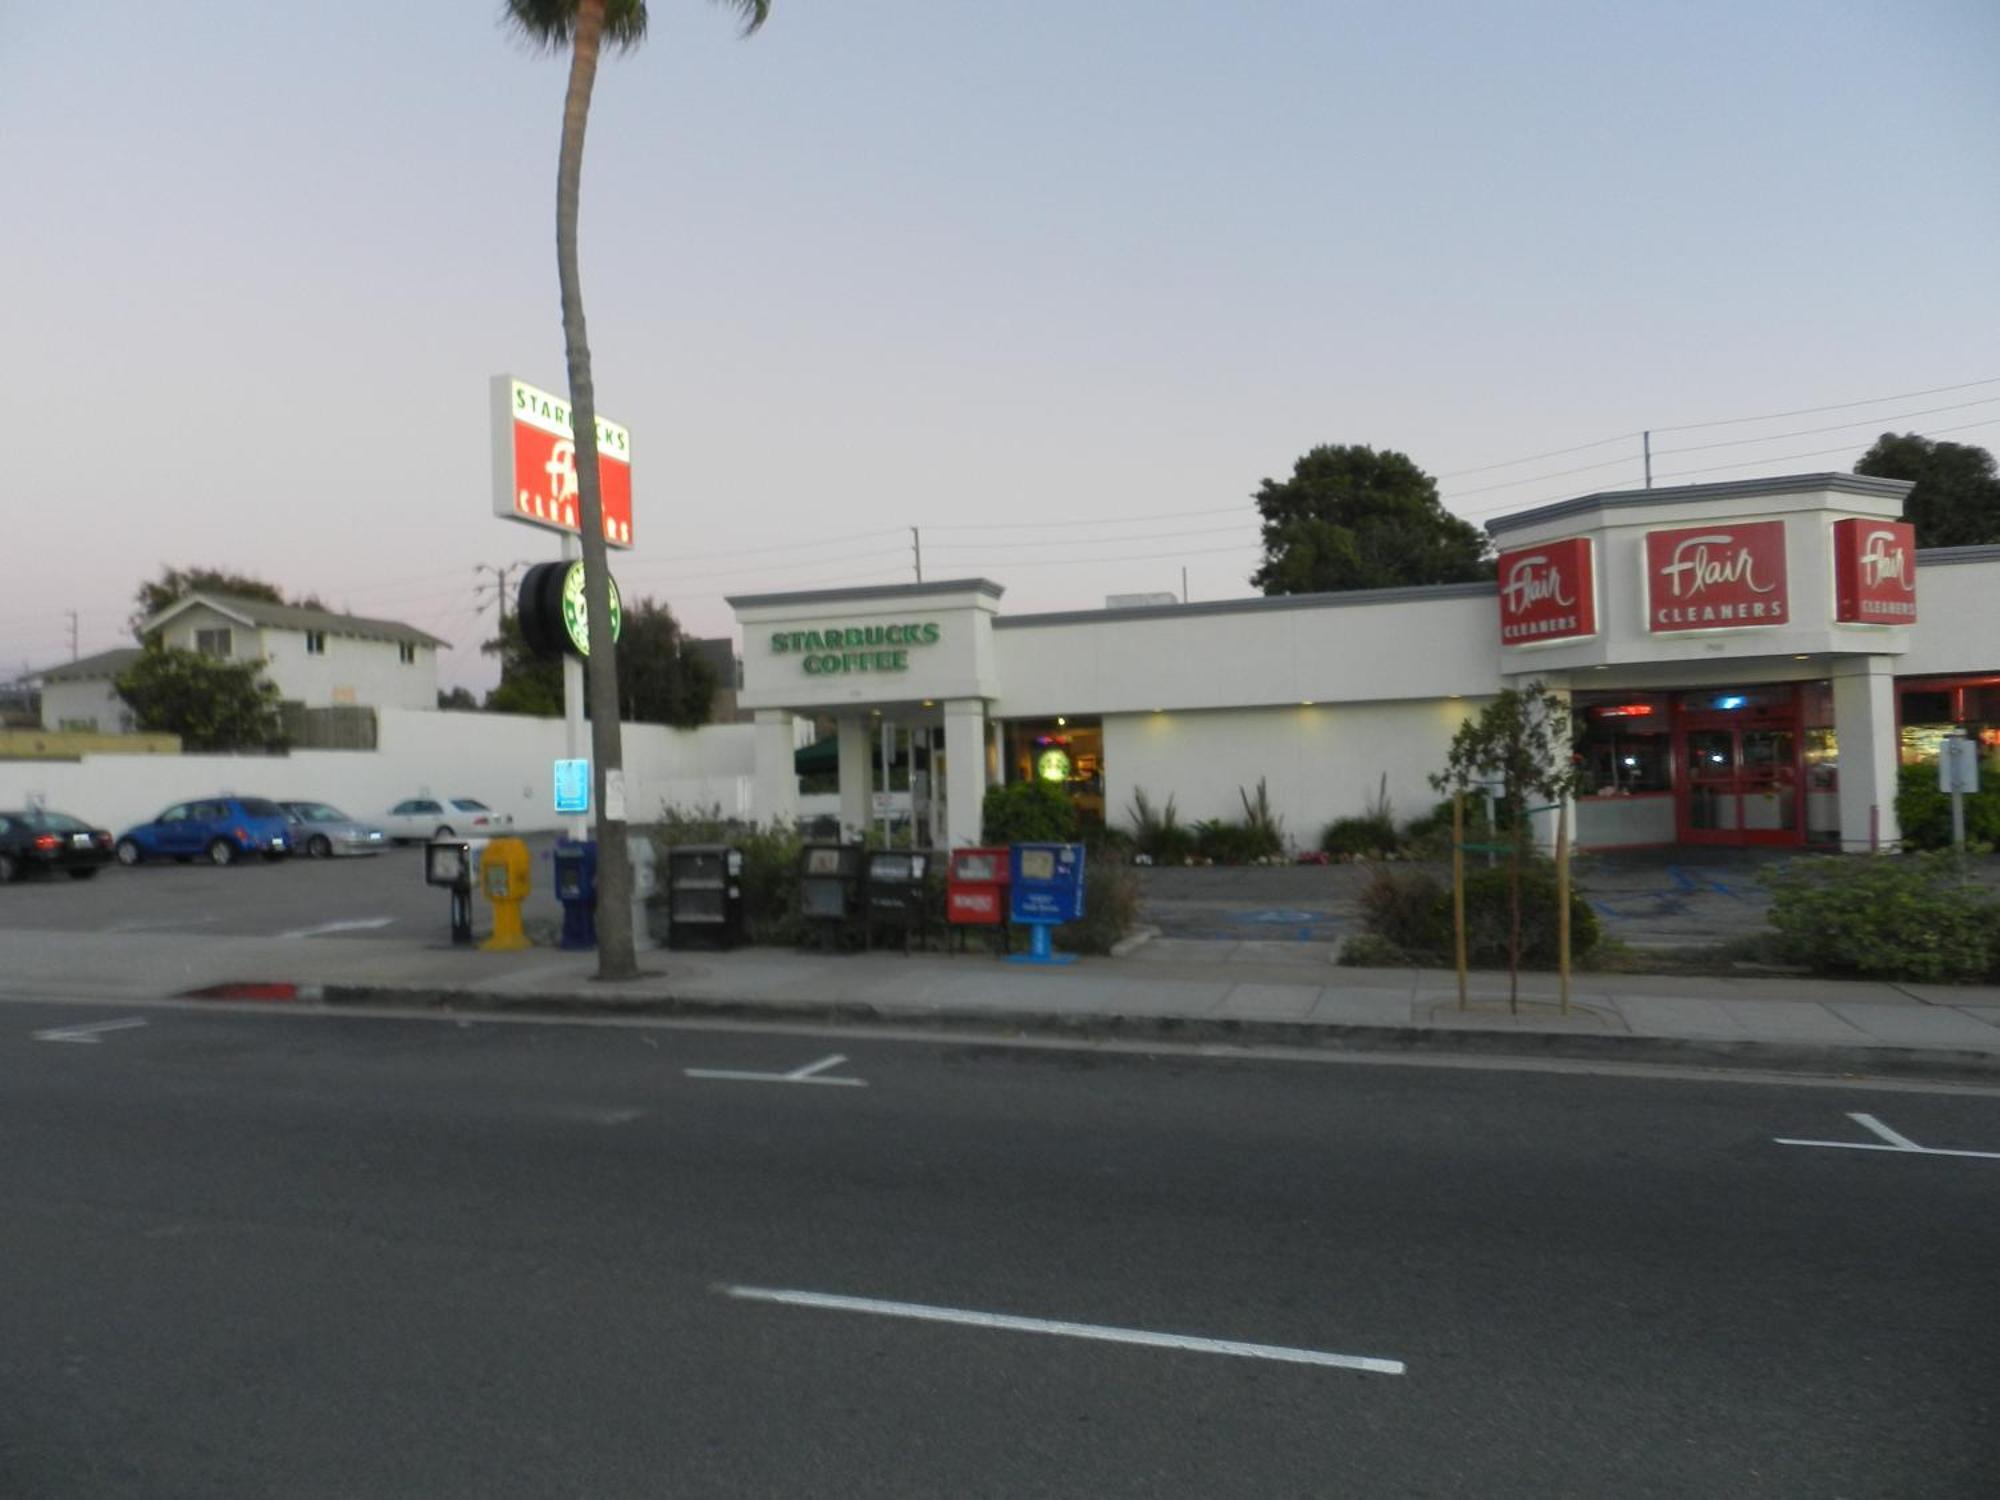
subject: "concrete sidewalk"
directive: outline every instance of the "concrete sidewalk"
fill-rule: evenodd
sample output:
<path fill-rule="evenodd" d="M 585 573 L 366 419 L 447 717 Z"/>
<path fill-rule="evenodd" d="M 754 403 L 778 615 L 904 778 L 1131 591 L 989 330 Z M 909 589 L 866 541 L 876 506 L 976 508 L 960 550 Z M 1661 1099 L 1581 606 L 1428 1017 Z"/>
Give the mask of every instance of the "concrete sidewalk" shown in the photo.
<path fill-rule="evenodd" d="M 1578 975 L 1568 1015 L 1559 1012 L 1553 975 L 1523 976 L 1520 1013 L 1508 1010 L 1505 975 L 1475 974 L 1470 1005 L 1461 1011 L 1449 972 L 1333 968 L 1320 944 L 1153 940 L 1129 956 L 1044 968 L 1002 962 L 986 955 L 821 955 L 755 948 L 729 953 L 647 952 L 640 980 L 611 986 L 594 981 L 595 955 L 546 949 L 498 955 L 410 939 L 221 937 L 154 933 L 92 935 L 0 931 L 0 991 L 19 996 L 152 999 L 234 984 L 297 986 L 299 998 L 335 1004 L 704 1016 L 1223 1043 L 1412 1051 L 1425 1050 L 2000 1079 L 2000 988 L 1756 978 Z"/>

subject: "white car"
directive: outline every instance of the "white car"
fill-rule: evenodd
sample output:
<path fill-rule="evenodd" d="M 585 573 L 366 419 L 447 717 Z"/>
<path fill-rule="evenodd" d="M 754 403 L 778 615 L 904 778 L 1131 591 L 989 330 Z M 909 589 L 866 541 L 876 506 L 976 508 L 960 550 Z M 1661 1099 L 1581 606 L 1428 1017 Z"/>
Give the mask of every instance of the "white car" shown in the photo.
<path fill-rule="evenodd" d="M 418 797 L 399 802 L 378 820 L 382 828 L 394 842 L 419 841 L 455 835 L 480 838 L 493 837 L 513 828 L 513 817 L 509 814 L 493 810 L 487 804 L 470 797 Z"/>

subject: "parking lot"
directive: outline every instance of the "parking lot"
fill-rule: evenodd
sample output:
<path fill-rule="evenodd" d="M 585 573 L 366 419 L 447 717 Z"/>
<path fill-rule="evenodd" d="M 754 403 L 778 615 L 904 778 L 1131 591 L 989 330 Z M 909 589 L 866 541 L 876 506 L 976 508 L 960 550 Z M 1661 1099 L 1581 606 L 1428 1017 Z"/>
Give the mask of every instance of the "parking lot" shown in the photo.
<path fill-rule="evenodd" d="M 422 847 L 406 845 L 369 856 L 320 860 L 297 857 L 275 862 L 249 860 L 221 868 L 204 863 L 147 863 L 131 868 L 111 864 L 90 881 L 28 877 L 0 888 L 0 927 L 69 932 L 180 932 L 239 936 L 358 937 L 445 935 L 449 925 L 447 893 L 424 884 Z M 559 922 L 560 909 L 554 898 L 550 855 L 554 835 L 531 835 L 526 838 L 534 863 L 524 915 L 529 922 Z M 475 918 L 483 926 L 490 921 L 490 905 L 476 899 Z"/>

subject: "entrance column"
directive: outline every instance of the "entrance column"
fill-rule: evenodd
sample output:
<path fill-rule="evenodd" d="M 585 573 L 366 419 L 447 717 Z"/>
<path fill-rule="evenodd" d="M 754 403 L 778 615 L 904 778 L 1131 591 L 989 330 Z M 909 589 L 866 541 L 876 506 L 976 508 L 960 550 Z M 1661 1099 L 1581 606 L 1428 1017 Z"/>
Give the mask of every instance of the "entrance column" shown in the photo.
<path fill-rule="evenodd" d="M 1834 724 L 1838 753 L 1840 848 L 1849 853 L 1889 848 L 1900 836 L 1895 803 L 1900 755 L 1897 743 L 1893 663 L 1884 656 L 1837 658 L 1832 669 Z"/>
<path fill-rule="evenodd" d="M 986 744 L 984 699 L 948 699 L 944 705 L 946 771 L 947 841 L 952 848 L 978 845 L 982 828 L 983 800 L 986 787 Z"/>
<path fill-rule="evenodd" d="M 755 784 L 755 813 L 759 822 L 795 823 L 799 815 L 798 786 L 792 712 L 785 709 L 759 709 L 755 711 L 754 748 Z"/>
<path fill-rule="evenodd" d="M 872 748 L 870 740 L 870 720 L 863 715 L 843 716 L 837 720 L 837 740 L 839 795 L 839 820 L 844 834 L 860 837 L 867 830 L 872 810 Z"/>

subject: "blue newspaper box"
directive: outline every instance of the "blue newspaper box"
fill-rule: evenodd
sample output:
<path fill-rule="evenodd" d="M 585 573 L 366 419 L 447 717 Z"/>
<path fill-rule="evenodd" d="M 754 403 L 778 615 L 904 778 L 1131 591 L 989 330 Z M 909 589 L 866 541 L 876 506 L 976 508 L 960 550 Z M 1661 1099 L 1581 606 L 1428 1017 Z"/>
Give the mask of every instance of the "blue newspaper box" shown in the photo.
<path fill-rule="evenodd" d="M 588 949 L 596 946 L 594 915 L 596 899 L 597 847 L 594 841 L 558 840 L 553 852 L 555 893 L 563 908 L 563 923 L 558 946 L 564 949 Z"/>
<path fill-rule="evenodd" d="M 1045 964 L 1074 962 L 1074 955 L 1053 953 L 1050 939 L 1051 928 L 1083 918 L 1084 847 L 1080 844 L 1034 843 L 1013 845 L 1010 850 L 1010 920 L 1030 928 L 1031 944 L 1028 954 L 1014 955 L 1010 961 Z"/>

